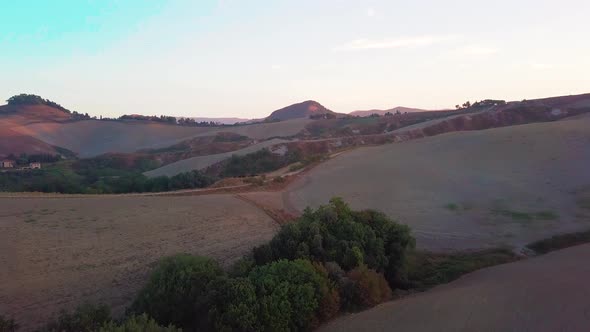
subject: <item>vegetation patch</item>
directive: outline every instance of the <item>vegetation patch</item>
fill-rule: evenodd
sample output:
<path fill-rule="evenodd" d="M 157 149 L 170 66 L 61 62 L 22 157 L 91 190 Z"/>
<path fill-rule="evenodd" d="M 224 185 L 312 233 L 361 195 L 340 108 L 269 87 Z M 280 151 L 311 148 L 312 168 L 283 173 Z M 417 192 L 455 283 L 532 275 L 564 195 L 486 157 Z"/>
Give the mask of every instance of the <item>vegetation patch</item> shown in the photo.
<path fill-rule="evenodd" d="M 502 216 L 510 218 L 516 221 L 523 221 L 546 220 L 555 220 L 559 218 L 559 217 L 555 212 L 551 211 L 528 212 L 524 212 L 507 209 L 492 209 L 491 212 L 494 216 Z"/>
<path fill-rule="evenodd" d="M 408 283 L 406 287 L 407 289 L 425 290 L 440 284 L 448 283 L 467 273 L 490 266 L 512 262 L 518 259 L 514 253 L 508 249 L 493 249 L 489 250 L 467 253 L 445 254 L 439 254 L 422 251 L 413 251 L 408 255 L 407 274 Z"/>
<path fill-rule="evenodd" d="M 534 251 L 539 254 L 544 254 L 549 252 L 566 248 L 590 242 L 590 230 L 587 231 L 557 235 L 550 238 L 537 241 L 527 245 L 527 249 L 528 248 Z"/>

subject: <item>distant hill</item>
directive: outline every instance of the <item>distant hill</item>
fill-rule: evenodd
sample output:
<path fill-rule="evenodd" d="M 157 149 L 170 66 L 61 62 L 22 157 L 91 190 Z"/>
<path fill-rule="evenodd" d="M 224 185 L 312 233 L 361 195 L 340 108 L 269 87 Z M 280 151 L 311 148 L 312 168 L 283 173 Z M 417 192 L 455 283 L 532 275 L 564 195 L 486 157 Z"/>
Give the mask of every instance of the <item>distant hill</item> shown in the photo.
<path fill-rule="evenodd" d="M 319 103 L 313 100 L 310 100 L 291 105 L 275 111 L 271 113 L 271 115 L 267 117 L 267 121 L 281 121 L 294 119 L 301 118 L 308 118 L 313 115 L 330 114 L 338 114 L 328 109 Z"/>
<path fill-rule="evenodd" d="M 195 121 L 200 122 L 211 122 L 223 124 L 230 125 L 237 123 L 246 123 L 250 121 L 251 119 L 240 118 L 232 117 L 225 118 L 201 117 L 192 117 Z"/>
<path fill-rule="evenodd" d="M 399 106 L 391 109 L 383 110 L 374 109 L 372 110 L 359 110 L 349 113 L 349 115 L 362 117 L 367 116 L 374 114 L 384 115 L 389 112 L 394 114 L 398 111 L 401 113 L 406 113 L 406 112 L 410 113 L 415 112 L 421 112 L 430 111 L 428 110 L 420 109 L 416 108 L 412 108 Z"/>

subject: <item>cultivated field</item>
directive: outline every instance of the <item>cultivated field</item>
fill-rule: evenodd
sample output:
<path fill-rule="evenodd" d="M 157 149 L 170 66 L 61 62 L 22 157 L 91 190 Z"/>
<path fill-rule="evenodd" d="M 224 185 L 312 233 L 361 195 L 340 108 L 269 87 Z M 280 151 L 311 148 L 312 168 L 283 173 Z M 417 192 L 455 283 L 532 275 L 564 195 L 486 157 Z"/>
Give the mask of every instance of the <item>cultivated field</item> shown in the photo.
<path fill-rule="evenodd" d="M 548 254 L 544 256 L 481 270 L 465 276 L 454 282 L 408 298 L 383 304 L 367 311 L 341 318 L 329 323 L 319 330 L 324 332 L 337 331 L 410 331 L 416 332 L 437 331 L 547 331 L 586 331 L 590 325 L 590 303 L 587 295 L 590 291 L 590 268 L 587 263 L 590 258 L 590 245 L 586 244 Z"/>
<path fill-rule="evenodd" d="M 341 196 L 355 208 L 375 208 L 411 226 L 417 239 L 418 247 L 436 250 L 481 248 L 502 245 L 519 246 L 558 233 L 590 228 L 590 212 L 582 197 L 590 191 L 590 115 L 559 121 L 466 132 L 456 132 L 395 144 L 359 149 L 339 156 L 317 167 L 290 187 L 286 195 L 286 206 L 300 211 L 307 206 L 325 204 L 332 196 Z"/>
<path fill-rule="evenodd" d="M 301 131 L 310 120 L 305 118 L 281 122 L 256 124 L 232 127 L 190 127 L 170 125 L 140 121 L 108 121 L 90 120 L 65 123 L 57 123 L 53 122 L 37 123 L 21 126 L 14 129 L 24 134 L 34 137 L 50 144 L 66 148 L 72 151 L 79 153 L 80 157 L 90 157 L 109 152 L 134 152 L 141 149 L 160 148 L 166 147 L 194 137 L 214 135 L 220 132 L 231 132 L 259 140 L 275 137 L 285 137 L 294 135 Z"/>
<path fill-rule="evenodd" d="M 277 144 L 284 143 L 289 141 L 281 139 L 273 139 L 261 142 L 257 144 L 254 144 L 239 150 L 218 154 L 194 157 L 178 161 L 150 171 L 144 173 L 147 177 L 168 176 L 173 176 L 177 174 L 194 170 L 201 170 L 229 158 L 233 155 L 237 155 L 239 156 L 255 152 L 260 150 Z"/>
<path fill-rule="evenodd" d="M 150 269 L 157 260 L 164 256 L 184 252 L 210 256 L 226 265 L 244 255 L 254 246 L 269 241 L 277 229 L 276 223 L 261 210 L 231 195 L 210 195 L 204 196 L 170 197 L 114 196 L 67 198 L 0 198 L 0 252 L 4 253 L 0 258 L 0 313 L 15 318 L 25 330 L 37 326 L 61 309 L 72 309 L 83 301 L 108 303 L 118 314 L 131 301 L 136 291 L 143 285 Z"/>

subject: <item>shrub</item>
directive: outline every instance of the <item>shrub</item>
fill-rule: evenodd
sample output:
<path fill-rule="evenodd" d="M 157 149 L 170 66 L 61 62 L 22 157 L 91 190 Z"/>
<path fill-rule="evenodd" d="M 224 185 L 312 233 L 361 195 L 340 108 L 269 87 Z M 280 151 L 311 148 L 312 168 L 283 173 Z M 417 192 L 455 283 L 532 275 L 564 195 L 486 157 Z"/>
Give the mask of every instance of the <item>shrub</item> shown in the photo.
<path fill-rule="evenodd" d="M 250 280 L 246 278 L 238 278 L 234 279 L 226 278 L 219 278 L 210 284 L 210 289 L 209 293 L 211 306 L 209 312 L 209 319 L 214 330 L 219 331 L 256 331 L 259 317 L 258 312 L 258 305 L 255 287 Z"/>
<path fill-rule="evenodd" d="M 111 319 L 110 310 L 106 305 L 102 304 L 96 305 L 88 304 L 84 304 L 76 308 L 76 309 L 72 314 L 65 311 L 60 312 L 59 316 L 53 321 L 49 323 L 39 331 L 54 332 L 89 332 L 98 330 L 100 327 Z"/>
<path fill-rule="evenodd" d="M 0 332 L 13 332 L 18 330 L 19 326 L 15 322 L 13 319 L 9 319 L 4 317 L 5 316 L 0 315 Z"/>
<path fill-rule="evenodd" d="M 185 254 L 181 254 L 163 259 L 157 268 L 153 271 L 147 284 L 139 293 L 131 309 L 135 313 L 146 313 L 162 324 L 172 324 L 182 327 L 194 327 L 199 323 L 197 318 L 206 316 L 207 308 L 207 291 L 209 283 L 224 274 L 217 263 L 211 259 Z"/>
<path fill-rule="evenodd" d="M 392 292 L 387 282 L 382 274 L 378 273 L 374 270 L 367 268 L 364 264 L 348 272 L 347 277 L 352 281 L 353 289 L 351 303 L 358 308 L 368 308 L 391 299 Z"/>
<path fill-rule="evenodd" d="M 370 268 L 385 274 L 388 280 L 392 285 L 396 285 L 404 276 L 405 255 L 407 250 L 414 247 L 414 240 L 410 233 L 409 227 L 395 223 L 384 214 L 376 211 L 368 210 L 356 212 L 351 210 L 340 198 L 333 198 L 329 205 L 320 207 L 316 210 L 306 209 L 303 215 L 295 222 L 284 226 L 278 234 L 267 244 L 254 249 L 253 256 L 257 264 L 261 265 L 279 259 L 297 259 L 301 258 L 322 262 L 335 262 L 348 271 L 364 263 Z"/>
<path fill-rule="evenodd" d="M 249 278 L 255 287 L 258 300 L 260 329 L 270 331 L 307 330 L 315 326 L 321 318 L 319 310 L 320 305 L 326 301 L 325 297 L 329 296 L 328 279 L 318 272 L 308 260 L 298 260 L 292 261 L 280 260 L 257 268 L 250 273 Z"/>
<path fill-rule="evenodd" d="M 143 314 L 138 316 L 132 316 L 128 318 L 124 321 L 122 323 L 118 324 L 112 321 L 103 325 L 98 332 L 181 332 L 182 330 L 172 326 L 165 327 L 158 325 L 158 323 L 146 314 Z"/>

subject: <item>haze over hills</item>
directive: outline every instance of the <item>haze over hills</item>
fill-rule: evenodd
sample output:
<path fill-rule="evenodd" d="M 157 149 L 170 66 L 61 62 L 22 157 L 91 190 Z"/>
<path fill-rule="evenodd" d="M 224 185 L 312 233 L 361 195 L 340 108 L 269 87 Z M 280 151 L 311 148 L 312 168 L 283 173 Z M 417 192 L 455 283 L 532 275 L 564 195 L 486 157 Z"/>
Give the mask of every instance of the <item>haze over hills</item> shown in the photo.
<path fill-rule="evenodd" d="M 294 119 L 299 118 L 308 118 L 311 116 L 325 114 L 337 114 L 317 102 L 312 100 L 308 100 L 303 102 L 294 104 L 280 109 L 273 112 L 267 117 L 267 120 L 272 121 L 281 121 Z"/>

